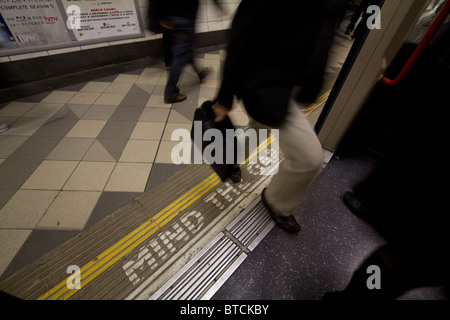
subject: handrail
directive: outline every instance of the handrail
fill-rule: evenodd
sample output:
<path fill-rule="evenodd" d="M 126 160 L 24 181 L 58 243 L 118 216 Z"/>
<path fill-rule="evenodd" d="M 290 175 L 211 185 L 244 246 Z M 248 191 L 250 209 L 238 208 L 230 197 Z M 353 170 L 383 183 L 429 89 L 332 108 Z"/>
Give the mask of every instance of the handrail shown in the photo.
<path fill-rule="evenodd" d="M 447 0 L 445 5 L 440 12 L 419 44 L 416 48 L 399 74 L 394 80 L 390 79 L 384 76 L 381 79 L 381 83 L 389 86 L 393 86 L 399 84 L 405 77 L 424 51 L 442 24 L 445 20 L 450 11 L 450 0 Z"/>

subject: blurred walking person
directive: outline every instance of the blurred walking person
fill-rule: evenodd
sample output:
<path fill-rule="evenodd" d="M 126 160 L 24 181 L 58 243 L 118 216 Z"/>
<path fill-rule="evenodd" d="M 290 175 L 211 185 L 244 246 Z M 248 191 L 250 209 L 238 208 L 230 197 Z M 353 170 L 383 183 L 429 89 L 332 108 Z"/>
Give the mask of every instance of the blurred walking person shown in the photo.
<path fill-rule="evenodd" d="M 199 4 L 199 0 L 155 0 L 157 13 L 161 24 L 165 29 L 172 30 L 172 64 L 170 67 L 169 75 L 164 94 L 164 101 L 169 104 L 184 101 L 187 97 L 185 94 L 181 93 L 178 87 L 178 83 L 182 72 L 187 63 L 192 63 L 197 74 L 201 82 L 207 75 L 209 70 L 205 69 L 200 70 L 194 63 L 192 54 L 193 50 L 193 43 L 195 35 L 195 27 L 198 8 Z M 220 7 L 218 0 L 213 1 Z"/>
<path fill-rule="evenodd" d="M 249 115 L 255 120 L 266 126 L 279 129 L 279 142 L 285 158 L 268 187 L 263 191 L 262 199 L 274 221 L 287 232 L 294 233 L 300 231 L 300 227 L 292 213 L 305 194 L 310 184 L 320 171 L 323 165 L 323 154 L 321 145 L 315 132 L 303 113 L 301 108 L 315 101 L 322 85 L 324 72 L 337 23 L 346 7 L 346 0 L 285 1 L 267 0 L 252 1 L 243 0 L 237 10 L 232 25 L 231 40 L 228 46 L 221 87 L 217 98 L 213 106 L 217 121 L 221 121 L 231 109 L 234 96 L 242 100 Z"/>

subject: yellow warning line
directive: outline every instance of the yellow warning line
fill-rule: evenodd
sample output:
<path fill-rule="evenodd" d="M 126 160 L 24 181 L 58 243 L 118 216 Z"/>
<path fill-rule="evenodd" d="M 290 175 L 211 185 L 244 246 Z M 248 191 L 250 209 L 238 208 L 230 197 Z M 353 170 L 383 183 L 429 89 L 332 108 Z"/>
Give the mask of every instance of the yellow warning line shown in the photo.
<path fill-rule="evenodd" d="M 312 104 L 306 109 L 304 110 L 305 116 L 308 116 L 310 114 L 323 104 L 328 98 L 331 91 L 332 90 L 329 90 L 326 92 L 320 97 Z"/>
<path fill-rule="evenodd" d="M 84 287 L 126 255 L 161 228 L 172 220 L 181 212 L 199 199 L 219 183 L 221 178 L 215 173 L 213 173 L 193 188 L 163 209 L 150 219 L 134 230 L 81 268 L 81 272 L 78 283 Z M 75 289 L 77 283 L 72 282 L 70 276 L 63 281 L 38 298 L 38 300 L 67 300 L 79 290 L 71 289 L 67 286 L 68 281 Z M 274 139 L 273 135 L 269 137 L 261 143 L 246 160 L 244 164 L 257 155 L 262 150 L 271 144 Z"/>

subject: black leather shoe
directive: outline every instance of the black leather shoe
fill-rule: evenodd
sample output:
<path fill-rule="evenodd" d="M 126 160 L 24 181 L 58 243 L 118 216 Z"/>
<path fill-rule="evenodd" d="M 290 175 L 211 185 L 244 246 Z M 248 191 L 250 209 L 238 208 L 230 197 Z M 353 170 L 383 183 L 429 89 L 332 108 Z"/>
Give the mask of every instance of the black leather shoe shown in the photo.
<path fill-rule="evenodd" d="M 264 194 L 266 189 L 264 189 L 261 196 L 263 204 L 264 204 L 268 211 L 271 217 L 280 228 L 292 234 L 297 233 L 301 230 L 300 226 L 292 215 L 288 216 L 289 217 L 282 216 L 273 211 L 273 210 L 268 204 L 266 201 Z"/>
<path fill-rule="evenodd" d="M 348 191 L 344 194 L 343 199 L 344 203 L 351 212 L 360 217 L 365 215 L 364 214 L 366 210 L 366 209 L 360 200 L 355 196 L 353 192 L 349 191 Z"/>
<path fill-rule="evenodd" d="M 172 97 L 168 96 L 165 97 L 164 100 L 165 103 L 168 104 L 176 103 L 181 102 L 187 99 L 187 96 L 183 94 L 178 93 L 178 94 Z"/>
<path fill-rule="evenodd" d="M 233 168 L 232 172 L 230 176 L 230 180 L 231 179 L 233 183 L 239 183 L 241 180 L 241 170 L 239 166 L 234 168 Z"/>

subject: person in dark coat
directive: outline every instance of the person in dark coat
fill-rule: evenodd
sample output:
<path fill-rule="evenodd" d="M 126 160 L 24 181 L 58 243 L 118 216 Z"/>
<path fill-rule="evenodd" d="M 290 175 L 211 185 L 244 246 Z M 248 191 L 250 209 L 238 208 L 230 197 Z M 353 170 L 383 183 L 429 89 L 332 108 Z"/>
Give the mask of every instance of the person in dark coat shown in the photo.
<path fill-rule="evenodd" d="M 252 1 L 244 0 L 239 5 L 232 24 L 231 39 L 227 49 L 227 56 L 224 66 L 222 83 L 216 100 L 213 106 L 217 121 L 221 121 L 232 107 L 234 96 L 242 100 L 249 115 L 255 120 L 265 125 L 279 129 L 279 142 L 285 158 L 269 186 L 264 190 L 262 198 L 273 218 L 281 228 L 292 233 L 300 231 L 300 227 L 291 213 L 301 200 L 311 182 L 321 169 L 323 162 L 323 154 L 321 145 L 313 129 L 302 113 L 301 106 L 314 102 L 322 85 L 324 71 L 337 23 L 346 5 L 346 0 L 285 1 L 267 0 Z"/>
<path fill-rule="evenodd" d="M 195 26 L 198 8 L 199 4 L 199 0 L 156 0 L 155 10 L 161 24 L 164 28 L 172 31 L 172 63 L 164 94 L 164 101 L 169 104 L 183 101 L 188 97 L 181 93 L 178 87 L 178 83 L 182 70 L 187 63 L 192 63 L 201 81 L 209 74 L 207 69 L 200 70 L 194 63 L 192 54 L 193 50 L 193 44 L 195 33 Z M 220 9 L 221 7 L 217 0 L 213 0 Z"/>

